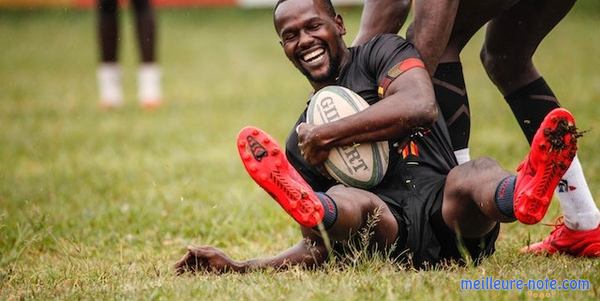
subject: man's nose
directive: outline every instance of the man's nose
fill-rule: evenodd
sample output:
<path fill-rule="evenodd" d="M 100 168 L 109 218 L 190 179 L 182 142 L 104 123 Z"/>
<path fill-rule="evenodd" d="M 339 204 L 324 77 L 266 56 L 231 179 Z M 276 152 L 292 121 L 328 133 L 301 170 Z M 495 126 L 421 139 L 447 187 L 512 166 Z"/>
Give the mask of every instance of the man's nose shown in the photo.
<path fill-rule="evenodd" d="M 303 30 L 301 32 L 300 30 L 299 42 L 299 46 L 301 47 L 305 46 L 309 46 L 313 43 L 314 39 L 310 34 Z"/>

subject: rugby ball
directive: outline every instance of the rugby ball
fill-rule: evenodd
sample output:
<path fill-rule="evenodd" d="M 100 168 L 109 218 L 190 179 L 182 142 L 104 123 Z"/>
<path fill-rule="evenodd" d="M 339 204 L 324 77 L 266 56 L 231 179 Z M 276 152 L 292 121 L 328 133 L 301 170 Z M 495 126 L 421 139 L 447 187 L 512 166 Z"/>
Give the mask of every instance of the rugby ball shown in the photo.
<path fill-rule="evenodd" d="M 389 161 L 389 146 L 387 141 L 379 141 L 381 142 L 364 143 L 339 147 L 332 149 L 324 165 L 329 175 L 339 182 L 348 186 L 364 189 L 369 189 L 379 184 L 385 175 Z M 370 105 L 356 93 L 344 87 L 338 86 L 328 86 L 318 91 L 311 97 L 307 112 L 307 123 L 317 125 L 333 122 L 367 109 Z"/>

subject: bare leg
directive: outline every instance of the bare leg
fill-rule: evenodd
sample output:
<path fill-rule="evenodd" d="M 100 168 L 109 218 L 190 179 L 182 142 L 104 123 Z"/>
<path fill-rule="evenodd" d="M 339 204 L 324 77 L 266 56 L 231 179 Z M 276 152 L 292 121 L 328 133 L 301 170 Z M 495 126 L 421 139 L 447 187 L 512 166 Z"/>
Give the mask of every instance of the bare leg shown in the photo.
<path fill-rule="evenodd" d="M 374 228 L 374 235 L 372 239 L 377 245 L 387 247 L 392 245 L 396 240 L 398 233 L 398 223 L 388 207 L 379 197 L 372 193 L 364 190 L 339 185 L 333 187 L 327 191 L 327 195 L 331 197 L 336 203 L 338 212 L 338 217 L 334 225 L 327 231 L 330 238 L 336 241 L 344 241 L 350 238 L 348 237 L 357 231 L 366 223 L 368 216 L 373 214 L 379 210 L 380 214 L 378 217 L 379 221 Z"/>
<path fill-rule="evenodd" d="M 545 116 L 552 110 L 560 106 L 557 99 L 544 81 L 539 88 L 532 87 L 520 95 L 509 95 L 541 78 L 540 74 L 533 64 L 532 56 L 543 39 L 567 13 L 574 4 L 575 0 L 552 0 L 548 1 L 528 0 L 522 0 L 510 9 L 491 21 L 487 29 L 485 42 L 481 51 L 481 59 L 490 78 L 506 98 L 529 142 Z"/>
<path fill-rule="evenodd" d="M 442 206 L 442 215 L 444 220 L 448 227 L 461 235 L 465 237 L 480 237 L 488 233 L 495 226 L 498 221 L 510 221 L 514 220 L 502 215 L 495 204 L 494 197 L 496 189 L 501 180 L 511 175 L 510 173 L 502 169 L 493 159 L 487 158 L 482 158 L 473 160 L 452 169 L 447 178 Z"/>
<path fill-rule="evenodd" d="M 575 0 L 523 0 L 491 21 L 487 27 L 485 43 L 481 52 L 481 59 L 490 78 L 497 86 L 504 95 L 508 94 L 541 77 L 533 63 L 532 56 L 545 36 L 558 24 L 574 5 Z"/>

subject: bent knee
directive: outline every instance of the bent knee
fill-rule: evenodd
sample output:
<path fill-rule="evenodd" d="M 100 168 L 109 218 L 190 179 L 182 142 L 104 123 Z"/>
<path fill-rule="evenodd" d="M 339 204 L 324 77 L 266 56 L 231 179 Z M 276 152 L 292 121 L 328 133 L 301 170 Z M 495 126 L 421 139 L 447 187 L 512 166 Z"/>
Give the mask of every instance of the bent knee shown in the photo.
<path fill-rule="evenodd" d="M 505 173 L 496 160 L 489 157 L 481 157 L 462 164 L 452 169 L 447 177 L 446 184 L 446 189 L 453 194 L 463 198 L 472 190 L 471 188 L 489 174 L 496 174 L 500 172 Z"/>
<path fill-rule="evenodd" d="M 529 55 L 500 50 L 496 51 L 492 50 L 485 46 L 481 50 L 480 55 L 480 59 L 489 77 L 496 85 L 503 86 L 507 85 L 517 77 L 523 74 L 534 73 L 536 72 L 533 64 L 532 57 Z"/>
<path fill-rule="evenodd" d="M 499 169 L 500 167 L 497 161 L 494 159 L 490 157 L 481 157 L 474 160 L 468 162 L 472 165 L 471 169 L 472 168 L 479 171 L 484 170 L 488 171 L 492 169 Z"/>
<path fill-rule="evenodd" d="M 353 212 L 359 212 L 362 216 L 366 217 L 366 215 L 371 214 L 375 212 L 379 212 L 386 215 L 391 213 L 391 212 L 383 200 L 373 193 L 368 191 L 351 187 L 347 187 L 342 185 L 336 185 L 327 190 L 326 194 L 334 200 L 341 211 L 350 210 Z"/>

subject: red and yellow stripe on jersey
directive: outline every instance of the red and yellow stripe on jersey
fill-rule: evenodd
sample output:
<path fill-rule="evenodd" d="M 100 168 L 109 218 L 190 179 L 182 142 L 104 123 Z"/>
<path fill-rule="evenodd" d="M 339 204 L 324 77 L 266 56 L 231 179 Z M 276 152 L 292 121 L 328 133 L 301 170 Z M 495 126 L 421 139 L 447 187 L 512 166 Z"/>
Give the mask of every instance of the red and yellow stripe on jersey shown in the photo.
<path fill-rule="evenodd" d="M 385 77 L 381 82 L 378 88 L 378 94 L 380 98 L 383 98 L 388 87 L 392 81 L 405 72 L 411 69 L 416 67 L 425 68 L 424 64 L 422 60 L 418 58 L 409 58 L 402 61 L 391 68 L 388 72 Z"/>

